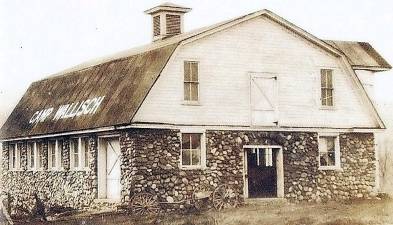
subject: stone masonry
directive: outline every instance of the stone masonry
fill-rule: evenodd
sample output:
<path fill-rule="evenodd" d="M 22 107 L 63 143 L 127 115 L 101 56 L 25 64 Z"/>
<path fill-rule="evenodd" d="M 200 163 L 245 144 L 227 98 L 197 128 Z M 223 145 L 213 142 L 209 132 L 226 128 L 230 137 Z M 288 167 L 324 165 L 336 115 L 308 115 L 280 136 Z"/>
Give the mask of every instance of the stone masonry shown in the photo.
<path fill-rule="evenodd" d="M 210 185 L 213 189 L 221 184 L 228 184 L 233 187 L 242 202 L 243 196 L 243 158 L 244 152 L 243 145 L 279 145 L 283 147 L 284 169 L 284 196 L 291 201 L 322 201 L 372 197 L 375 189 L 375 170 L 374 137 L 372 133 L 350 133 L 340 134 L 341 164 L 341 170 L 319 170 L 318 165 L 318 134 L 311 132 L 283 132 L 207 130 L 205 134 L 206 140 L 206 169 L 180 169 L 181 135 L 180 130 L 160 129 L 129 129 L 120 131 L 122 203 L 128 202 L 134 194 L 141 192 L 150 192 L 158 196 L 159 201 L 166 202 L 183 202 L 172 206 L 175 210 L 184 208 L 190 199 L 194 189 L 199 185 L 204 184 Z M 62 137 L 64 141 L 63 151 L 64 169 L 57 171 L 48 171 L 46 162 L 42 171 L 27 171 L 26 150 L 26 142 L 21 142 L 18 147 L 22 150 L 22 168 L 18 171 L 8 171 L 8 143 L 3 143 L 3 172 L 2 177 L 4 192 L 10 193 L 12 197 L 11 205 L 13 209 L 25 206 L 32 202 L 31 194 L 36 191 L 49 205 L 60 205 L 78 208 L 89 207 L 97 195 L 97 134 L 89 135 L 90 161 L 89 170 L 74 171 L 69 168 L 69 137 Z M 47 156 L 47 140 L 41 140 L 44 146 L 45 160 Z"/>

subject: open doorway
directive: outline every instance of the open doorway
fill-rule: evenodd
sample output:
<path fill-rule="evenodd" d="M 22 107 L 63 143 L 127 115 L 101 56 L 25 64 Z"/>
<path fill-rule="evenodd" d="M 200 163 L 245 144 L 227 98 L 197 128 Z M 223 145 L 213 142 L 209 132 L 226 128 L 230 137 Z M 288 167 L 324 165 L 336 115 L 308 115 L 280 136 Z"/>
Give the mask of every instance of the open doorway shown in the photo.
<path fill-rule="evenodd" d="M 244 183 L 245 188 L 244 190 L 246 198 L 271 198 L 284 197 L 283 184 L 284 177 L 283 174 L 283 165 L 282 148 L 279 146 L 244 146 Z"/>

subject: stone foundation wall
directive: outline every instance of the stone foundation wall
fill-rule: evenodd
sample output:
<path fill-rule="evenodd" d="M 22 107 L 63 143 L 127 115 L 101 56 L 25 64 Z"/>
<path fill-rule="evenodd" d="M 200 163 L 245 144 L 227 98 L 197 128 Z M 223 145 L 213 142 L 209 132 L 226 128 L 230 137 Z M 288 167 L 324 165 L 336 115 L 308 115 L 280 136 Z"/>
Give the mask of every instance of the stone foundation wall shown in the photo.
<path fill-rule="evenodd" d="M 311 132 L 273 132 L 251 131 L 206 131 L 206 152 L 207 168 L 203 169 L 188 170 L 180 169 L 179 161 L 181 148 L 180 143 L 180 130 L 162 130 L 136 129 L 122 133 L 121 137 L 123 157 L 122 167 L 123 201 L 128 201 L 133 194 L 144 191 L 152 192 L 158 195 L 161 201 L 180 201 L 190 198 L 195 187 L 201 184 L 208 184 L 214 187 L 224 183 L 229 184 L 234 187 L 241 200 L 243 199 L 243 145 L 279 145 L 283 147 L 284 179 L 284 197 L 294 202 L 303 201 L 319 201 L 369 197 L 373 196 L 375 185 L 375 168 L 374 141 L 373 134 L 349 133 L 340 135 L 341 161 L 342 170 L 320 170 L 318 160 L 319 155 L 318 148 L 318 134 Z"/>
<path fill-rule="evenodd" d="M 284 174 L 284 196 L 291 201 L 316 201 L 335 200 L 372 197 L 375 189 L 375 170 L 374 137 L 372 133 L 348 133 L 340 135 L 341 161 L 341 170 L 320 170 L 318 164 L 318 134 L 311 132 L 274 132 L 252 131 L 229 131 L 207 130 L 205 134 L 206 142 L 206 168 L 200 169 L 180 169 L 181 137 L 180 130 L 160 129 L 130 129 L 120 132 L 121 160 L 121 181 L 122 189 L 121 194 L 123 203 L 128 202 L 134 194 L 147 191 L 156 194 L 161 202 L 183 202 L 172 206 L 174 210 L 184 208 L 191 198 L 194 189 L 202 184 L 207 184 L 214 188 L 221 184 L 230 184 L 239 196 L 239 200 L 243 201 L 243 169 L 244 145 L 282 145 Z M 43 171 L 27 171 L 26 142 L 20 143 L 20 148 L 22 152 L 22 171 L 8 171 L 8 143 L 3 143 L 3 168 L 2 177 L 4 192 L 10 193 L 13 198 L 12 207 L 32 202 L 31 195 L 34 191 L 48 203 L 81 208 L 88 206 L 97 196 L 97 135 L 91 135 L 89 140 L 90 156 L 90 169 L 86 171 L 70 171 L 69 144 L 69 137 L 64 137 L 63 157 L 65 168 L 61 171 L 48 171 L 46 162 Z M 47 157 L 47 140 L 40 140 L 44 142 L 45 158 Z"/>
<path fill-rule="evenodd" d="M 90 158 L 88 170 L 70 170 L 69 143 L 69 137 L 63 137 L 64 143 L 62 151 L 62 157 L 65 168 L 52 171 L 48 170 L 48 165 L 47 161 L 48 153 L 47 139 L 36 140 L 42 142 L 44 151 L 43 158 L 44 156 L 44 168 L 40 170 L 27 170 L 27 142 L 22 142 L 18 143 L 18 149 L 21 149 L 21 169 L 16 171 L 8 169 L 9 161 L 8 143 L 3 143 L 3 170 L 1 175 L 2 181 L 2 194 L 8 193 L 11 198 L 11 208 L 13 213 L 17 213 L 17 209 L 30 209 L 33 205 L 33 193 L 37 193 L 40 198 L 48 205 L 58 205 L 67 206 L 75 208 L 82 208 L 89 205 L 96 198 L 97 192 L 97 162 L 96 158 L 97 152 L 96 142 L 96 137 L 92 136 L 89 139 Z"/>

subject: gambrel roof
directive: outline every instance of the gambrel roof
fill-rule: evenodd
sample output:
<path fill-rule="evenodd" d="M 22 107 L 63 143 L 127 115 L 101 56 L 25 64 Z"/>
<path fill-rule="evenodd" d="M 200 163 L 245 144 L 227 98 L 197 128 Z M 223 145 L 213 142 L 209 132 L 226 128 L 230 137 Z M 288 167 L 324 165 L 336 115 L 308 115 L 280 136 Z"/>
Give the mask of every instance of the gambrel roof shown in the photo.
<path fill-rule="evenodd" d="M 140 47 L 125 51 L 112 56 L 85 63 L 33 83 L 28 89 L 7 120 L 0 131 L 0 138 L 4 140 L 32 137 L 42 135 L 86 130 L 111 126 L 120 126 L 130 124 L 133 118 L 178 45 L 199 39 L 243 22 L 260 16 L 264 16 L 283 26 L 319 47 L 336 56 L 344 58 L 355 81 L 361 90 L 368 105 L 382 128 L 384 127 L 383 123 L 355 74 L 351 66 L 358 66 L 359 61 L 369 68 L 388 69 L 387 63 L 381 63 L 382 59 L 371 46 L 362 49 L 367 52 L 373 52 L 369 54 L 349 54 L 338 43 L 319 39 L 268 10 L 262 10 L 190 32 L 181 34 Z M 99 108 L 93 113 L 82 113 L 86 103 L 98 98 L 101 100 Z M 75 114 L 69 113 L 58 119 L 56 116 L 60 108 L 66 106 Z M 52 107 L 52 111 L 42 112 Z M 82 108 L 80 115 L 76 112 Z M 42 114 L 48 116 L 41 118 Z M 369 57 L 361 60 L 365 56 Z M 375 57 L 374 61 L 370 60 Z"/>

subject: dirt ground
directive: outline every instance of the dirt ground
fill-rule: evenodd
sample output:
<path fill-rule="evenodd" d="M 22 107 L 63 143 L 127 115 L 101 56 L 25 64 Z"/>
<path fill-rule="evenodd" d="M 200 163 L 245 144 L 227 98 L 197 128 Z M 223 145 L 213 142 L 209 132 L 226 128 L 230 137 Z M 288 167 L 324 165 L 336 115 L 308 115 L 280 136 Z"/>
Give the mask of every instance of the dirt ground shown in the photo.
<path fill-rule="evenodd" d="M 24 222 L 15 224 L 35 224 L 82 225 L 101 225 L 105 224 L 116 225 L 143 225 L 152 224 L 175 225 L 255 225 L 339 225 L 393 225 L 393 200 L 366 200 L 362 201 L 338 203 L 332 202 L 321 204 L 310 204 L 306 203 L 298 204 L 267 202 L 260 202 L 248 204 L 239 208 L 225 210 L 220 212 L 214 211 L 210 211 L 198 214 L 186 215 L 162 215 L 155 218 L 135 218 L 131 216 L 123 214 L 115 214 L 88 216 L 61 221 L 45 222 L 34 221 L 29 223 Z"/>

